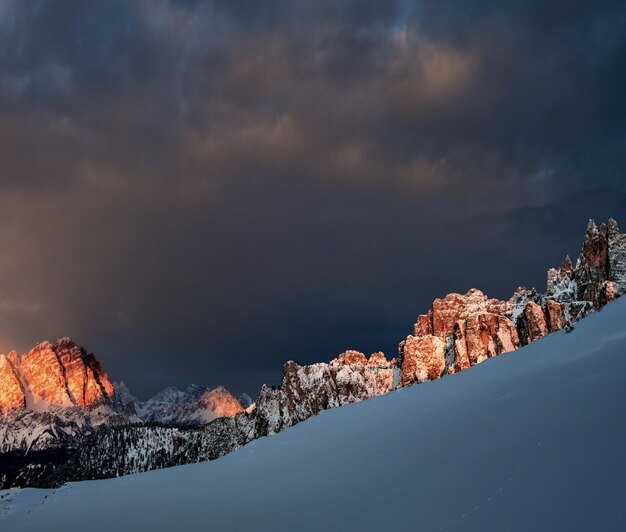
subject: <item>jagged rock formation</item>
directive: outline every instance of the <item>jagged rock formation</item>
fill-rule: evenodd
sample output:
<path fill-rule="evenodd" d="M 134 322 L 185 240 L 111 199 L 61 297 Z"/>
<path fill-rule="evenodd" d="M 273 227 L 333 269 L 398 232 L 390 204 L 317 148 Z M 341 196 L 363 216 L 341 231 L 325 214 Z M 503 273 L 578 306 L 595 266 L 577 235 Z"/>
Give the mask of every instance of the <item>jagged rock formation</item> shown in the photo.
<path fill-rule="evenodd" d="M 567 306 L 551 299 L 546 300 L 546 306 L 545 310 L 547 326 L 550 333 L 563 329 L 569 326 L 569 320 L 567 314 Z"/>
<path fill-rule="evenodd" d="M 383 353 L 373 353 L 369 359 L 361 352 L 348 350 L 329 362 L 302 366 L 290 360 L 284 367 L 280 388 L 263 387 L 255 403 L 247 396 L 238 401 L 223 388 L 212 390 L 192 386 L 183 392 L 170 387 L 147 402 L 137 401 L 122 383 L 113 388 L 95 359 L 69 340 L 40 344 L 26 355 L 0 355 L 0 416 L 0 450 L 65 451 L 78 447 L 78 451 L 58 457 L 34 456 L 24 462 L 24 455 L 8 457 L 15 471 L 0 477 L 0 486 L 34 484 L 57 485 L 68 480 L 102 478 L 215 458 L 234 450 L 256 438 L 271 435 L 325 410 L 381 395 L 398 387 L 420 383 L 464 370 L 487 359 L 511 351 L 561 329 L 569 329 L 572 324 L 626 292 L 626 238 L 613 219 L 598 228 L 592 220 L 588 224 L 582 250 L 575 267 L 567 256 L 561 268 L 548 270 L 546 293 L 519 287 L 508 301 L 490 299 L 477 289 L 436 299 L 428 312 L 418 317 L 411 334 L 400 343 L 397 359 L 387 360 Z"/>
<path fill-rule="evenodd" d="M 518 288 L 508 301 L 487 298 L 481 291 L 473 289 L 464 294 L 450 294 L 441 299 L 436 299 L 428 312 L 418 317 L 414 327 L 414 336 L 409 336 L 399 346 L 401 373 L 400 385 L 404 386 L 464 370 L 493 356 L 512 351 L 558 330 L 569 328 L 571 324 L 611 301 L 626 291 L 626 235 L 621 233 L 615 220 L 611 219 L 607 225 L 603 224 L 598 228 L 592 219 L 588 223 L 581 253 L 574 268 L 568 255 L 560 268 L 548 270 L 546 292 L 542 295 L 533 289 Z"/>
<path fill-rule="evenodd" d="M 584 301 L 590 301 L 595 309 L 599 309 L 599 288 L 607 279 L 609 262 L 608 255 L 607 226 L 602 223 L 599 229 L 591 219 L 587 227 L 582 251 L 577 263 L 574 275 L 578 289 L 578 299 Z"/>
<path fill-rule="evenodd" d="M 0 386 L 0 410 L 5 414 L 13 410 L 23 408 L 38 411 L 53 407 L 74 407 L 89 408 L 96 405 L 109 403 L 113 398 L 114 390 L 106 374 L 93 356 L 66 337 L 53 343 L 45 342 L 38 344 L 30 351 L 19 357 L 14 351 L 7 356 L 0 355 L 0 373 L 4 382 Z"/>
<path fill-rule="evenodd" d="M 613 293 L 612 298 L 618 297 L 626 293 L 626 233 L 621 233 L 616 221 L 609 218 L 607 233 L 608 255 L 609 268 L 608 269 L 608 279 L 611 283 Z"/>
<path fill-rule="evenodd" d="M 386 359 L 382 353 L 374 353 L 368 360 L 364 354 L 357 351 L 346 351 L 330 362 L 301 366 L 291 360 L 283 366 L 283 375 L 280 389 L 271 389 L 264 385 L 256 402 L 256 407 L 251 414 L 255 423 L 255 431 L 258 436 L 269 435 L 280 431 L 324 410 L 359 401 L 388 392 L 393 388 L 395 371 L 394 364 Z"/>
<path fill-rule="evenodd" d="M 454 348 L 454 368 L 447 373 L 452 373 L 460 371 L 496 355 L 517 349 L 520 343 L 518 333 L 514 325 L 508 317 L 492 313 L 481 313 L 468 316 L 467 319 L 457 322 L 454 335 L 451 340 Z"/>
<path fill-rule="evenodd" d="M 401 345 L 401 374 L 400 385 L 404 386 L 464 370 L 490 357 L 516 349 L 520 343 L 517 330 L 511 319 L 514 303 L 487 298 L 480 290 L 472 289 L 465 294 L 450 294 L 441 299 L 436 299 L 427 314 L 419 316 L 414 327 L 414 336 L 409 336 Z"/>

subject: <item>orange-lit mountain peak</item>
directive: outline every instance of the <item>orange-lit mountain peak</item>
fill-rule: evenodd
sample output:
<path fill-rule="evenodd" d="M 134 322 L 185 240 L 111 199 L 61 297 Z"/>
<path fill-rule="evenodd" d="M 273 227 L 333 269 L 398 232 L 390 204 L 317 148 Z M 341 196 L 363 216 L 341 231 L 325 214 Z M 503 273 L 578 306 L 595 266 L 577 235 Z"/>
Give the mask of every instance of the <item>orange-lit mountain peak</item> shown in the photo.
<path fill-rule="evenodd" d="M 84 408 L 109 401 L 113 398 L 114 390 L 106 375 L 95 358 L 67 337 L 52 343 L 46 341 L 38 344 L 20 357 L 13 351 L 8 356 L 2 355 L 0 359 L 0 411 L 4 414 L 10 411 L 24 407 L 39 410 L 52 406 L 72 407 L 76 406 Z"/>
<path fill-rule="evenodd" d="M 201 401 L 205 408 L 215 413 L 216 417 L 231 417 L 244 411 L 238 400 L 223 387 L 220 386 L 203 394 Z"/>

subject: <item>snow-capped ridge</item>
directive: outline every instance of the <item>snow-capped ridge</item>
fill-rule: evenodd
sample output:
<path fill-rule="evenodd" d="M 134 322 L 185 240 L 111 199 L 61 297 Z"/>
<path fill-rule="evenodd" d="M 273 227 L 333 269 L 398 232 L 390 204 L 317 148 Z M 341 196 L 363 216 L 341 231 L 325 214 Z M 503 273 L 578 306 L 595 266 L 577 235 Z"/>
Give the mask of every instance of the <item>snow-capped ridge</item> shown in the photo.
<path fill-rule="evenodd" d="M 329 361 L 302 366 L 290 359 L 284 366 L 279 388 L 264 385 L 254 403 L 249 397 L 237 399 L 221 386 L 213 390 L 191 385 L 184 392 L 170 386 L 147 401 L 137 401 L 123 384 L 106 387 L 100 377 L 93 379 L 105 393 L 107 400 L 99 404 L 121 417 L 122 423 L 101 425 L 107 432 L 82 447 L 55 475 L 53 483 L 131 473 L 222 456 L 260 437 L 277 433 L 325 410 L 369 399 L 396 389 L 458 373 L 501 354 L 511 352 L 560 330 L 570 331 L 573 323 L 598 310 L 624 293 L 626 285 L 626 236 L 620 232 L 616 222 L 612 219 L 598 227 L 592 219 L 588 222 L 581 252 L 574 267 L 568 255 L 560 267 L 548 270 L 545 294 L 520 286 L 507 301 L 490 298 L 478 289 L 470 289 L 464 294 L 453 293 L 436 299 L 429 310 L 417 318 L 412 331 L 399 345 L 397 358 L 387 359 L 381 351 L 367 356 L 357 350 L 348 350 Z M 37 401 L 25 394 L 23 400 L 13 377 L 16 356 L 0 358 L 0 400 L 19 406 L 22 400 L 27 407 Z M 77 351 L 68 341 L 58 341 L 67 346 L 60 350 L 45 341 L 33 349 L 46 355 L 51 369 Z M 55 408 L 66 408 L 67 399 L 77 408 L 77 395 L 68 387 L 66 396 L 61 387 Z M 37 440 L 52 446 L 58 432 L 54 425 Z M 71 429 L 73 439 L 71 445 L 77 445 L 79 431 Z M 95 359 L 89 359 L 88 368 L 100 368 Z M 136 420 L 150 425 L 129 427 Z M 82 354 L 71 359 L 75 361 L 88 359 Z M 39 393 L 36 386 L 31 395 Z"/>

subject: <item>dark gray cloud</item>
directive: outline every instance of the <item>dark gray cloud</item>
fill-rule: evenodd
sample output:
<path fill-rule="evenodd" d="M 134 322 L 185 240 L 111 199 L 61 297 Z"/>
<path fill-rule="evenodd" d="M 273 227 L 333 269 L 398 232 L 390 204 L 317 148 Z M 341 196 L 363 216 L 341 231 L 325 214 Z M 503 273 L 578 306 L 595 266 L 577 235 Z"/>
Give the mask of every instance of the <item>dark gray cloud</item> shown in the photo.
<path fill-rule="evenodd" d="M 76 1 L 4 2 L 0 8 L 0 327 L 1 350 L 24 349 L 39 339 L 71 335 L 94 351 L 116 379 L 123 378 L 142 396 L 168 384 L 219 384 L 254 394 L 262 382 L 277 382 L 282 362 L 291 358 L 304 362 L 328 360 L 346 348 L 391 351 L 435 296 L 476 286 L 493 296 L 507 297 L 518 284 L 543 286 L 545 270 L 567 253 L 576 254 L 587 217 L 626 219 L 626 73 L 626 10 L 621 2 L 377 2 L 363 1 L 303 2 L 167 1 Z"/>

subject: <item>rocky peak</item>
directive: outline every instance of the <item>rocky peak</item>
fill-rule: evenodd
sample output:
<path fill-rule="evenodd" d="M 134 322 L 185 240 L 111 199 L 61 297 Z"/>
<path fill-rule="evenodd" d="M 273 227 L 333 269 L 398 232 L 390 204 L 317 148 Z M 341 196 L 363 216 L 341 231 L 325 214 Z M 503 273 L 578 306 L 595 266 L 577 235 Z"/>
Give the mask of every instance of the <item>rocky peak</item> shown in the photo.
<path fill-rule="evenodd" d="M 371 355 L 367 363 L 368 367 L 373 368 L 371 367 L 384 368 L 390 368 L 395 367 L 396 361 L 393 359 L 390 361 L 387 360 L 383 352 L 376 352 Z"/>
<path fill-rule="evenodd" d="M 67 337 L 52 343 L 43 341 L 26 353 L 20 356 L 13 352 L 7 357 L 3 357 L 2 382 L 0 382 L 0 409 L 5 413 L 11 410 L 24 407 L 38 411 L 51 407 L 76 407 L 87 408 L 112 401 L 114 390 L 101 366 L 94 357 Z"/>
<path fill-rule="evenodd" d="M 488 298 L 483 292 L 477 289 L 471 289 L 464 295 L 455 293 L 449 294 L 441 299 L 435 299 L 431 308 L 427 314 L 419 316 L 414 327 L 415 336 L 433 335 L 445 340 L 453 334 L 454 324 L 459 320 L 465 319 L 470 315 L 480 313 L 505 313 L 509 308 L 508 302 Z"/>
<path fill-rule="evenodd" d="M 347 350 L 329 363 L 332 365 L 351 365 L 356 364 L 365 365 L 369 362 L 366 357 L 363 353 L 355 350 Z"/>
<path fill-rule="evenodd" d="M 236 398 L 222 386 L 218 386 L 217 388 L 202 394 L 200 401 L 204 408 L 213 412 L 217 418 L 224 417 L 230 417 L 243 412 L 242 406 Z"/>
<path fill-rule="evenodd" d="M 626 293 L 626 233 L 621 233 L 617 222 L 613 219 L 609 219 L 607 231 L 608 255 L 609 263 L 608 274 L 608 278 L 613 284 L 614 298 Z"/>
<path fill-rule="evenodd" d="M 25 387 L 30 393 L 26 394 L 30 400 L 28 406 L 36 410 L 40 410 L 50 406 L 60 406 L 69 407 L 75 404 L 70 397 L 65 370 L 60 361 L 50 342 L 45 341 L 38 344 L 28 352 L 21 356 L 19 362 L 19 368 Z"/>
<path fill-rule="evenodd" d="M 331 365 L 361 365 L 373 368 L 388 368 L 395 367 L 395 360 L 388 361 L 382 352 L 372 353 L 369 359 L 361 352 L 354 350 L 348 350 L 339 355 L 328 363 Z"/>
<path fill-rule="evenodd" d="M 575 269 L 574 275 L 578 289 L 578 299 L 584 301 L 590 301 L 595 309 L 599 308 L 599 288 L 608 277 L 609 268 L 608 245 L 608 227 L 602 223 L 599 229 L 593 220 L 589 220 L 586 231 L 582 250 Z"/>
<path fill-rule="evenodd" d="M 567 255 L 560 269 L 560 273 L 562 277 L 570 278 L 571 279 L 573 275 L 573 264 L 569 255 Z"/>
<path fill-rule="evenodd" d="M 574 275 L 574 271 L 571 259 L 568 254 L 560 268 L 549 268 L 547 275 L 547 287 L 548 291 L 552 290 L 561 283 L 571 281 Z"/>

